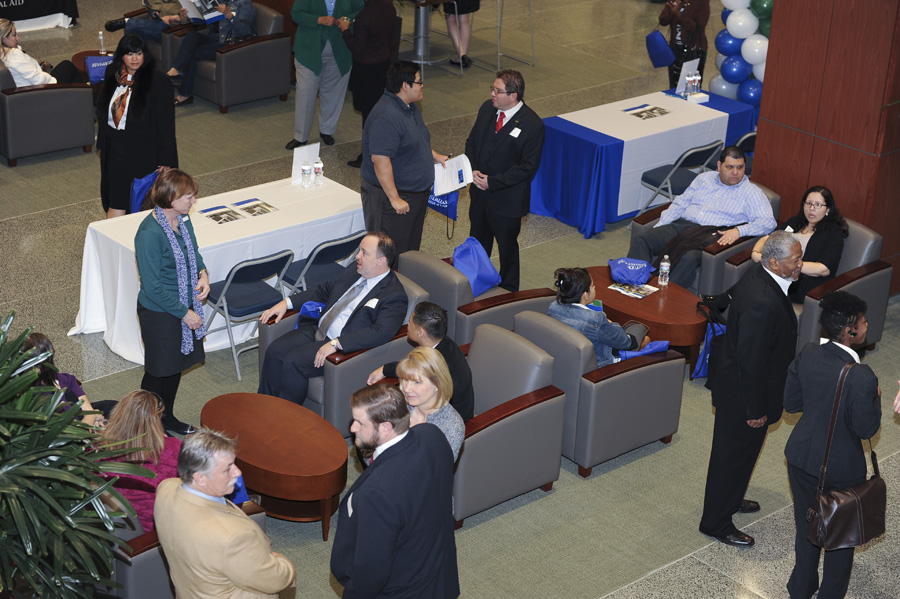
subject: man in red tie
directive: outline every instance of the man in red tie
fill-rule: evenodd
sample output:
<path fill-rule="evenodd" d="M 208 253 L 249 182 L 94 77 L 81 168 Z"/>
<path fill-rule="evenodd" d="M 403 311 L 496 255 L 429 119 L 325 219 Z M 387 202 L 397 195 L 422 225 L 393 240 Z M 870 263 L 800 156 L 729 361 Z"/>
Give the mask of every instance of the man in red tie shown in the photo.
<path fill-rule="evenodd" d="M 472 165 L 474 180 L 470 188 L 470 236 L 475 237 L 490 256 L 495 237 L 499 248 L 501 287 L 515 292 L 519 287 L 519 250 L 517 240 L 521 227 L 521 220 L 530 210 L 530 184 L 540 162 L 544 137 L 544 125 L 540 117 L 524 103 L 525 84 L 521 73 L 512 69 L 496 72 L 496 78 L 491 88 L 491 99 L 485 102 L 479 110 L 475 124 L 466 142 L 466 154 Z"/>

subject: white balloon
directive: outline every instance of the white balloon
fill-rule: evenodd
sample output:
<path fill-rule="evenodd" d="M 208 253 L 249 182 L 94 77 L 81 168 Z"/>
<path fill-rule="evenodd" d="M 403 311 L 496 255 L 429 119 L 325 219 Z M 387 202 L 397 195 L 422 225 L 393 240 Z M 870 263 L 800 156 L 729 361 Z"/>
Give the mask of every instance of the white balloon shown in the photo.
<path fill-rule="evenodd" d="M 737 95 L 739 84 L 734 84 L 727 81 L 719 73 L 710 79 L 708 87 L 710 92 L 730 99 L 737 100 Z"/>
<path fill-rule="evenodd" d="M 720 53 L 717 53 L 715 60 L 715 62 L 717 70 L 721 71 L 721 66 L 724 61 L 727 57 L 727 56 Z"/>
<path fill-rule="evenodd" d="M 750 4 L 750 0 L 722 0 L 722 5 L 726 8 L 732 10 L 737 10 L 744 9 L 748 8 Z"/>
<path fill-rule="evenodd" d="M 754 65 L 761 64 L 766 61 L 768 46 L 768 38 L 761 34 L 754 34 L 745 39 L 741 47 L 741 55 L 749 64 Z"/>
<path fill-rule="evenodd" d="M 748 7 L 743 9 L 735 10 L 728 16 L 726 23 L 726 27 L 729 33 L 736 38 L 741 39 L 745 39 L 758 31 L 759 20 Z"/>
<path fill-rule="evenodd" d="M 753 66 L 753 76 L 761 82 L 765 81 L 764 80 L 765 68 L 766 63 L 765 62 L 758 64 Z"/>

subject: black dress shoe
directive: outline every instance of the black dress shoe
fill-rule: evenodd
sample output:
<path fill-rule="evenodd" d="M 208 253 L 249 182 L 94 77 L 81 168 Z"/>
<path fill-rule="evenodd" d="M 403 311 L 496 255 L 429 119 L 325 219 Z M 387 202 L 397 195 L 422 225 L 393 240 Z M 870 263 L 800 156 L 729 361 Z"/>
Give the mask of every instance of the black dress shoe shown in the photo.
<path fill-rule="evenodd" d="M 187 435 L 195 433 L 196 429 L 191 425 L 180 421 L 176 418 L 168 419 L 163 418 L 163 427 L 166 432 L 182 435 Z"/>
<path fill-rule="evenodd" d="M 726 536 L 712 536 L 718 541 L 724 544 L 739 547 L 752 547 L 755 543 L 755 539 L 751 536 L 739 530 Z"/>
<path fill-rule="evenodd" d="M 320 132 L 320 138 L 322 142 L 326 145 L 330 146 L 335 144 L 335 140 L 333 136 L 326 134 L 321 134 Z"/>
<path fill-rule="evenodd" d="M 362 160 L 362 155 L 360 154 L 353 160 L 347 162 L 347 165 L 352 167 L 355 168 L 361 168 Z"/>
<path fill-rule="evenodd" d="M 176 107 L 189 105 L 193 103 L 194 101 L 193 95 L 182 100 L 175 99 L 174 104 Z"/>
<path fill-rule="evenodd" d="M 471 66 L 472 62 L 470 58 L 466 55 L 462 55 L 462 64 L 463 68 L 468 68 Z"/>
<path fill-rule="evenodd" d="M 745 499 L 741 501 L 741 504 L 738 510 L 738 513 L 752 513 L 759 512 L 761 508 L 759 503 L 752 500 L 747 500 Z"/>
<path fill-rule="evenodd" d="M 109 32 L 113 32 L 121 30 L 125 28 L 126 24 L 126 18 L 120 18 L 118 19 L 110 20 L 105 23 L 105 29 Z"/>
<path fill-rule="evenodd" d="M 285 149 L 292 150 L 298 147 L 306 145 L 309 142 L 305 141 L 297 141 L 296 139 L 292 139 L 291 141 L 286 144 Z"/>

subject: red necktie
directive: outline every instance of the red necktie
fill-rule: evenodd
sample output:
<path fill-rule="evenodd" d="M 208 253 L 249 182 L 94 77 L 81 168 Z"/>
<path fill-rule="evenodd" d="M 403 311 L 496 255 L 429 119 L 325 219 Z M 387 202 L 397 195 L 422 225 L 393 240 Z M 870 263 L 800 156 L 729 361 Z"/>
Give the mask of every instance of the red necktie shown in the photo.
<path fill-rule="evenodd" d="M 499 114 L 499 117 L 496 123 L 496 125 L 495 132 L 499 132 L 503 125 L 504 124 L 505 114 L 502 110 Z"/>

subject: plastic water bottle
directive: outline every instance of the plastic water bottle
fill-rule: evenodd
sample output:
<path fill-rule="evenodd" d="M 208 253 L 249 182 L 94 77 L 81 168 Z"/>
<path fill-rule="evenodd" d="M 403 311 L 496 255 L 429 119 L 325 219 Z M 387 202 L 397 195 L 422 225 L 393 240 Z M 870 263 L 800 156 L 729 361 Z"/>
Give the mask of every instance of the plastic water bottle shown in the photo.
<path fill-rule="evenodd" d="M 324 166 L 322 161 L 320 157 L 317 157 L 314 166 L 315 186 L 324 186 Z"/>
<path fill-rule="evenodd" d="M 668 255 L 664 255 L 663 259 L 660 264 L 659 268 L 658 279 L 658 284 L 663 287 L 667 286 L 669 282 L 669 276 L 671 265 Z"/>
<path fill-rule="evenodd" d="M 101 55 L 106 55 L 106 49 L 104 31 L 99 31 L 98 37 L 99 47 L 99 51 Z"/>
<path fill-rule="evenodd" d="M 312 184 L 313 176 L 313 168 L 311 164 L 306 160 L 301 167 L 301 183 L 303 188 L 310 188 Z"/>

